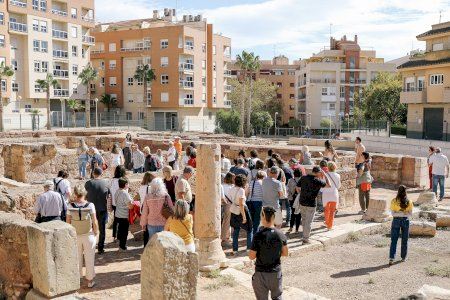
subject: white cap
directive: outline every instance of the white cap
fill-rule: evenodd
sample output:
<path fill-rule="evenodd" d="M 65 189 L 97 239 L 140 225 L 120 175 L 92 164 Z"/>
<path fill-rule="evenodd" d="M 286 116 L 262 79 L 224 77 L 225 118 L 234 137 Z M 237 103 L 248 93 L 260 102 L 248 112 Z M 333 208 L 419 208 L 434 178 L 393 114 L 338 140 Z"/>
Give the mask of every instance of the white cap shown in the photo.
<path fill-rule="evenodd" d="M 44 187 L 47 187 L 52 188 L 54 184 L 53 181 L 49 180 L 46 180 L 44 183 Z"/>

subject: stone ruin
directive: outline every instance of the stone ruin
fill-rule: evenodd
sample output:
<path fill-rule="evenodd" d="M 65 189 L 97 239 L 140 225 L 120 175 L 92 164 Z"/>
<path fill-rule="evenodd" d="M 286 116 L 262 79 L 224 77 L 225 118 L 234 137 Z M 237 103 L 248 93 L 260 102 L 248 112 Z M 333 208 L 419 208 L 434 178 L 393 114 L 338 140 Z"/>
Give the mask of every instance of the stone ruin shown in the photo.
<path fill-rule="evenodd" d="M 375 222 L 379 223 L 386 222 L 392 219 L 389 208 L 390 206 L 390 200 L 389 200 L 382 198 L 375 198 L 371 197 L 369 201 L 369 205 L 367 210 L 365 214 L 363 215 L 362 219 L 368 221 Z"/>

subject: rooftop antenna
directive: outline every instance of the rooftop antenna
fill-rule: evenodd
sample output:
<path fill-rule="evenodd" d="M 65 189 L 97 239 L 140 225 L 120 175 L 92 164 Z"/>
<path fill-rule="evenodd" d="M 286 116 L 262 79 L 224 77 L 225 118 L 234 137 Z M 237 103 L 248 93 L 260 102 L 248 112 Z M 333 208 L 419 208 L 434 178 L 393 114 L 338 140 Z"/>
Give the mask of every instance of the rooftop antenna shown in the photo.
<path fill-rule="evenodd" d="M 441 23 L 442 14 L 443 10 L 439 10 L 439 23 Z"/>
<path fill-rule="evenodd" d="M 330 24 L 329 27 L 330 25 L 329 29 L 330 39 L 332 36 L 332 28 L 333 24 L 331 22 Z"/>

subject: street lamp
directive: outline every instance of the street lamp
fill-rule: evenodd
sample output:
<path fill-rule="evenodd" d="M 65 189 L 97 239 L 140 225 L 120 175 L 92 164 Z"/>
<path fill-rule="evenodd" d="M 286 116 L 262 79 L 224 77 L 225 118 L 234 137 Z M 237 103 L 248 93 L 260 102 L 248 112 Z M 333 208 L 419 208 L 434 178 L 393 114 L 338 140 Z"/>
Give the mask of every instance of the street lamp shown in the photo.
<path fill-rule="evenodd" d="M 98 127 L 98 103 L 99 99 L 97 98 L 94 99 L 95 105 L 95 111 L 96 123 L 96 127 Z"/>
<path fill-rule="evenodd" d="M 65 110 L 65 99 L 63 98 L 60 99 L 61 105 L 61 119 L 62 117 L 61 124 L 62 128 L 64 128 L 64 124 Z"/>
<path fill-rule="evenodd" d="M 277 136 L 277 118 L 278 112 L 275 112 L 274 126 L 275 130 L 275 136 Z"/>
<path fill-rule="evenodd" d="M 345 116 L 347 119 L 347 123 L 348 131 L 349 133 L 349 113 L 346 113 Z"/>
<path fill-rule="evenodd" d="M 329 122 L 329 137 L 331 140 L 331 127 L 332 123 L 331 118 L 331 114 L 328 114 Z"/>

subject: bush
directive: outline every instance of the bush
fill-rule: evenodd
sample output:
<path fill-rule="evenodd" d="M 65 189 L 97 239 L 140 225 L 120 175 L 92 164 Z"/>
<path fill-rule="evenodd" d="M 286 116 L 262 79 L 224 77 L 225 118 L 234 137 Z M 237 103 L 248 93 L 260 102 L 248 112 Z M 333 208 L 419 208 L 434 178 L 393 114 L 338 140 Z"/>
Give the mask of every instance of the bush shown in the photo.
<path fill-rule="evenodd" d="M 323 118 L 320 123 L 320 127 L 323 128 L 328 128 L 326 129 L 330 128 L 330 124 L 332 128 L 333 126 L 333 122 L 328 118 Z"/>
<path fill-rule="evenodd" d="M 255 130 L 257 132 L 261 130 L 269 128 L 273 126 L 274 122 L 270 114 L 266 111 L 256 111 L 251 113 L 251 124 L 252 126 Z"/>
<path fill-rule="evenodd" d="M 240 116 L 238 112 L 234 110 L 221 110 L 217 112 L 216 117 L 216 126 L 221 129 L 217 129 L 216 131 L 221 131 L 226 133 L 229 134 L 237 135 L 239 130 L 240 122 Z"/>
<path fill-rule="evenodd" d="M 406 136 L 407 130 L 406 125 L 392 125 L 391 128 L 391 134 L 396 135 L 401 135 Z"/>

